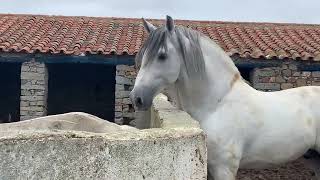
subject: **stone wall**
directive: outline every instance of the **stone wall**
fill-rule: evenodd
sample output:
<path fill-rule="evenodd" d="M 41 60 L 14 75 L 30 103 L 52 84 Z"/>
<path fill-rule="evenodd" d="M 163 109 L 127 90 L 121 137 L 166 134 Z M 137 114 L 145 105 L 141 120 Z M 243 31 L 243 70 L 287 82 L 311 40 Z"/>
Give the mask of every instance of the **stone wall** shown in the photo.
<path fill-rule="evenodd" d="M 24 120 L 39 117 L 46 115 L 47 94 L 48 80 L 48 76 L 47 69 L 44 63 L 36 62 L 33 59 L 32 61 L 24 62 L 21 67 L 21 84 L 20 107 L 20 120 Z"/>
<path fill-rule="evenodd" d="M 320 71 L 303 71 L 299 70 L 296 64 L 292 62 L 284 62 L 281 66 L 277 67 L 257 68 L 253 70 L 251 79 L 251 83 L 253 87 L 259 90 L 268 91 L 275 91 L 287 89 L 297 87 L 311 85 L 320 85 Z"/>
<path fill-rule="evenodd" d="M 120 124 L 127 124 L 134 125 L 134 119 L 135 115 L 133 106 L 129 97 L 130 92 L 133 88 L 136 75 L 136 71 L 134 66 L 122 65 L 117 65 L 116 68 L 116 77 L 115 98 L 115 123 Z"/>

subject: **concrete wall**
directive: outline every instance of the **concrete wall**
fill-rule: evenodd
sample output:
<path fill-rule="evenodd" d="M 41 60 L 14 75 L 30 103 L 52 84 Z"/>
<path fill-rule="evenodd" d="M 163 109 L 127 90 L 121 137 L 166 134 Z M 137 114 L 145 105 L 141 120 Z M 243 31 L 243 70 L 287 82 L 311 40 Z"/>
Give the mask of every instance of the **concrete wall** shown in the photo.
<path fill-rule="evenodd" d="M 185 120 L 189 123 L 193 120 L 183 112 L 175 119 L 175 110 L 170 111 L 171 106 L 162 98 L 156 98 L 154 104 L 152 113 L 154 118 L 150 121 L 154 124 L 158 124 L 157 128 L 105 133 L 98 133 L 78 131 L 49 130 L 17 130 L 6 128 L 1 128 L 9 132 L 0 132 L 0 179 L 10 180 L 23 179 L 60 179 L 81 179 L 136 180 L 174 180 L 172 179 L 180 180 L 184 179 L 189 180 L 199 180 L 207 178 L 207 156 L 206 151 L 205 136 L 202 130 L 198 128 L 198 124 L 194 122 L 190 125 L 186 126 L 181 122 Z"/>
<path fill-rule="evenodd" d="M 48 82 L 48 74 L 46 66 L 44 63 L 36 62 L 33 60 L 26 62 L 22 63 L 21 70 L 21 83 L 20 106 L 20 120 L 24 120 L 39 117 L 46 115 L 47 111 L 47 104 Z"/>
<path fill-rule="evenodd" d="M 164 94 L 160 94 L 154 99 L 153 104 L 151 108 L 150 117 L 151 115 L 150 122 L 145 122 L 149 124 L 151 128 L 154 128 L 172 129 L 177 128 L 200 128 L 200 126 L 199 122 L 195 120 L 187 113 L 178 109 L 171 104 L 168 100 L 167 96 L 163 95 Z"/>

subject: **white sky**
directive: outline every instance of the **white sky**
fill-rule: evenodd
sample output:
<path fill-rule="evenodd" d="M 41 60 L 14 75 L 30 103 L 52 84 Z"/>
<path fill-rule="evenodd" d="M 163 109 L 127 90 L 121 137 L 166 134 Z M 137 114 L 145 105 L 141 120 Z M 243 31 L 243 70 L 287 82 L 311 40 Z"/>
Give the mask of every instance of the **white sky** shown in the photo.
<path fill-rule="evenodd" d="M 238 21 L 273 22 L 305 23 L 320 24 L 320 0 L 0 0 L 0 13 L 25 14 L 71 15 L 74 16 L 102 16 L 126 17 L 164 18 L 167 14 L 172 16 L 175 19 L 206 20 Z"/>

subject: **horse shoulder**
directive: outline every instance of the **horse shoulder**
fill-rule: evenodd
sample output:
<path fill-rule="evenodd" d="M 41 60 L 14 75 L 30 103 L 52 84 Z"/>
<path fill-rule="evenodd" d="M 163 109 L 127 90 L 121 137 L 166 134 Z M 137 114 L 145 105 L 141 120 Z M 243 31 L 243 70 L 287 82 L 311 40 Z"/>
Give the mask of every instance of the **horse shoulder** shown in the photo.
<path fill-rule="evenodd" d="M 259 114 L 253 112 L 255 108 L 251 108 L 251 107 L 243 103 L 234 101 L 230 101 L 225 103 L 224 103 L 218 107 L 216 111 L 215 111 L 204 120 L 200 123 L 205 132 L 209 134 L 210 138 L 216 143 L 225 142 L 230 140 L 241 141 L 245 138 L 243 132 L 247 132 L 257 129 L 255 128 L 251 128 L 253 125 L 252 124 L 255 118 L 254 116 Z"/>

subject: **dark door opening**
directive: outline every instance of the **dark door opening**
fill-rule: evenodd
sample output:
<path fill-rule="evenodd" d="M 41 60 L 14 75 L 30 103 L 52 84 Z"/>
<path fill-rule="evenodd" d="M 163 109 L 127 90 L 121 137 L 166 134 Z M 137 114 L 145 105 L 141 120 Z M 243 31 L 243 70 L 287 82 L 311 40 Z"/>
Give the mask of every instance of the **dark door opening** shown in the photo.
<path fill-rule="evenodd" d="M 84 112 L 89 113 L 112 122 L 114 121 L 115 86 L 115 76 L 116 70 L 115 66 L 99 64 L 81 64 L 71 63 L 73 64 L 66 63 L 62 64 L 48 64 L 49 79 L 48 86 L 48 107 L 47 111 L 49 115 L 51 115 L 69 112 Z"/>
<path fill-rule="evenodd" d="M 15 122 L 20 120 L 20 86 L 21 82 L 20 78 L 21 70 L 21 63 L 16 63 L 0 62 L 0 82 L 1 86 L 0 91 L 0 123 L 4 123 Z"/>
<path fill-rule="evenodd" d="M 252 83 L 251 80 L 252 82 L 251 75 L 253 68 L 249 68 L 243 67 L 240 68 L 239 66 L 238 69 L 239 70 L 241 75 L 243 78 L 244 79 L 249 83 Z"/>

